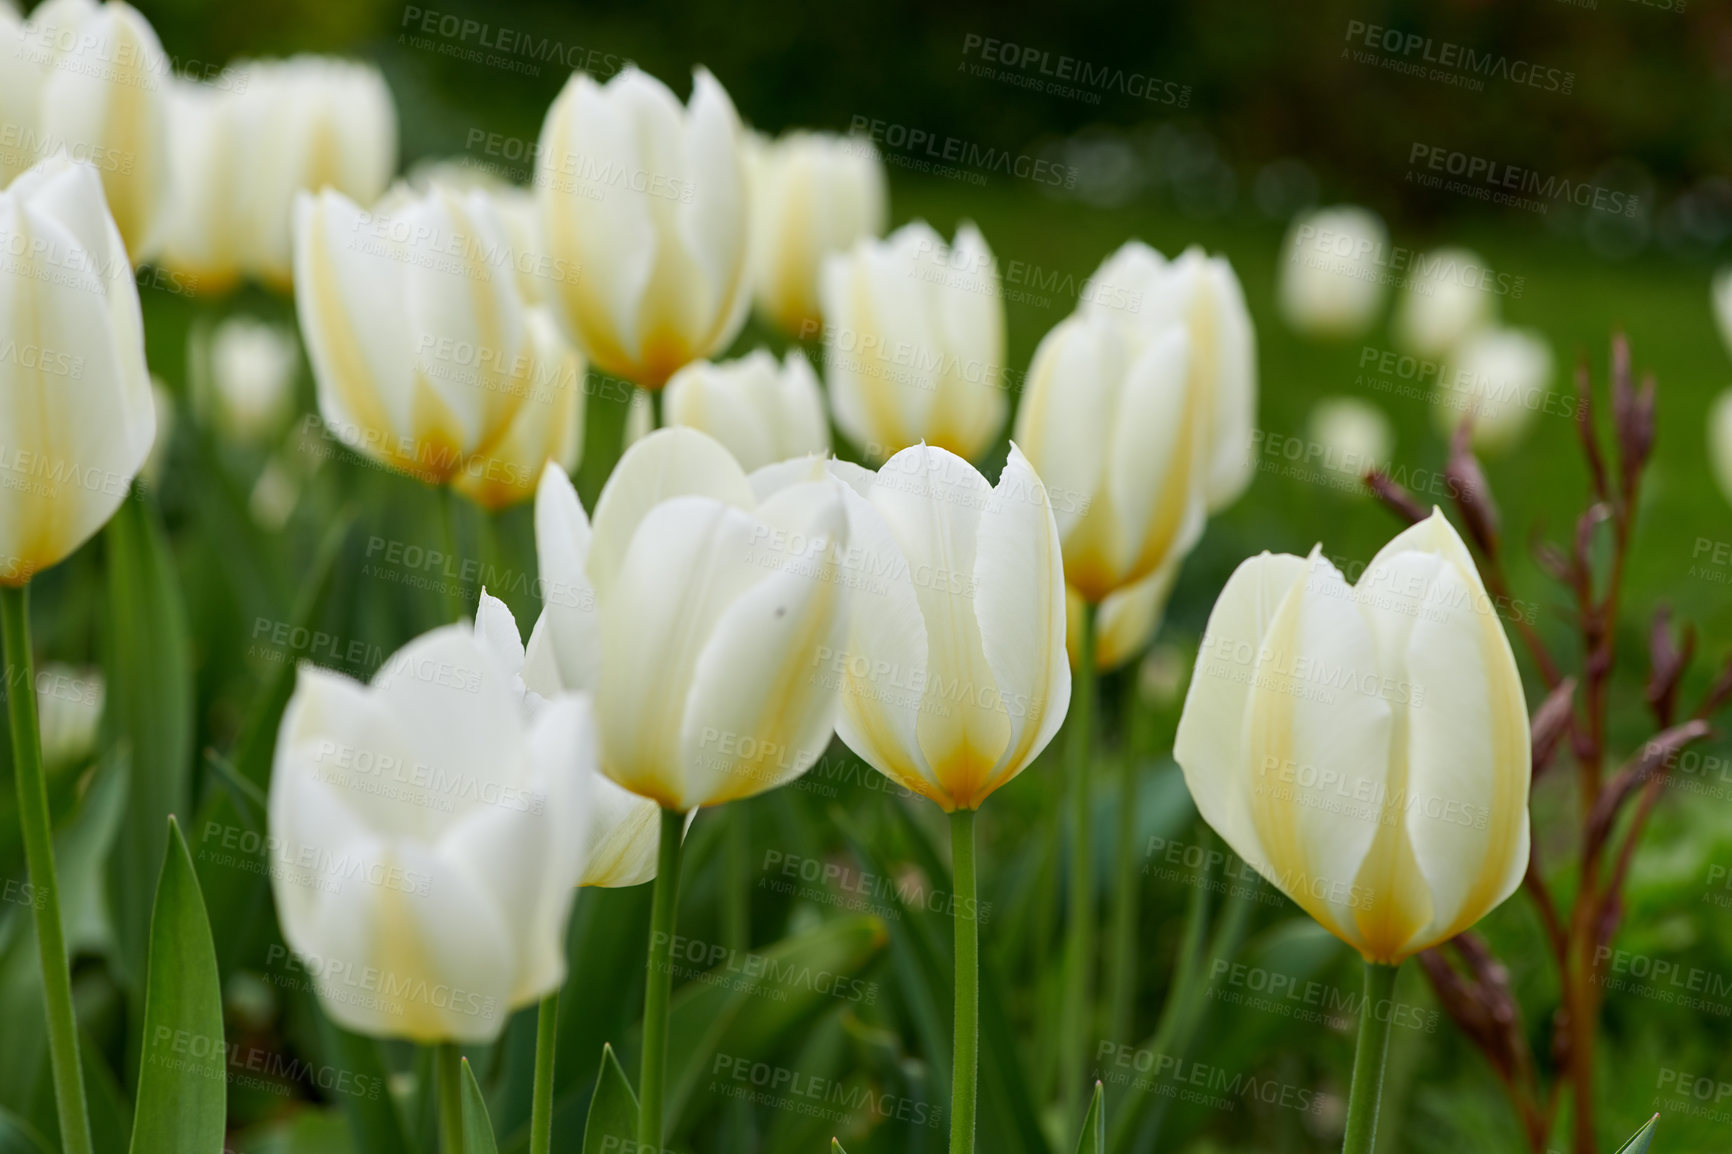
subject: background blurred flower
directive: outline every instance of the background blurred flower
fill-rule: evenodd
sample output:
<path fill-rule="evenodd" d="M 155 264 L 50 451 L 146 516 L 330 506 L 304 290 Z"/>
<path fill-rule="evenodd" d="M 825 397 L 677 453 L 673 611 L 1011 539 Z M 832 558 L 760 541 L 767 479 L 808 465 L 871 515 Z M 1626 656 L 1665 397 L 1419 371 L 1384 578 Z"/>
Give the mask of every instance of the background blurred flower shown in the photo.
<path fill-rule="evenodd" d="M 1047 485 L 1064 549 L 1066 580 L 1088 601 L 1098 604 L 1114 591 L 1136 583 L 1185 556 L 1203 530 L 1205 512 L 1201 408 L 1208 400 L 1193 393 L 1189 371 L 1190 341 L 1185 328 L 1175 323 L 1154 334 L 1136 331 L 1092 315 L 1072 315 L 1049 332 L 1036 350 L 1016 422 L 1015 439 Z"/>
<path fill-rule="evenodd" d="M 549 609 L 530 640 L 528 663 L 538 669 L 551 660 L 566 685 L 595 680 L 604 770 L 614 781 L 668 809 L 684 811 L 753 795 L 800 776 L 829 743 L 836 688 L 813 674 L 822 654 L 839 650 L 847 627 L 847 601 L 832 554 L 846 541 L 841 493 L 829 481 L 794 485 L 759 503 L 745 474 L 719 443 L 694 429 L 675 427 L 654 431 L 628 449 L 602 490 L 592 532 L 568 479 L 556 470 L 545 470 L 537 499 L 537 545 L 541 581 L 578 603 Z M 592 596 L 595 613 L 582 609 Z"/>
<path fill-rule="evenodd" d="M 300 360 L 298 341 L 293 331 L 252 317 L 236 315 L 226 318 L 204 334 L 204 349 L 189 349 L 189 359 L 195 364 L 202 358 L 208 396 L 197 398 L 224 437 L 241 444 L 257 444 L 280 432 L 293 411 L 295 382 Z"/>
<path fill-rule="evenodd" d="M 880 236 L 886 226 L 888 189 L 882 161 L 870 140 L 797 130 L 772 141 L 751 133 L 747 150 L 752 210 L 751 239 L 755 296 L 760 313 L 786 332 L 805 336 L 817 333 L 821 319 L 819 283 L 823 259 L 830 253 L 846 251 L 860 238 Z"/>
<path fill-rule="evenodd" d="M 1359 479 L 1373 468 L 1388 465 L 1395 440 L 1393 425 L 1377 406 L 1356 397 L 1324 397 L 1313 406 L 1308 422 L 1309 438 L 1323 449 L 1322 462 L 1324 467 Z"/>
<path fill-rule="evenodd" d="M 1466 930 L 1515 890 L 1528 867 L 1529 725 L 1521 681 L 1505 633 L 1465 546 L 1440 511 L 1379 550 L 1355 589 L 1317 549 L 1308 559 L 1264 553 L 1239 565 L 1212 610 L 1176 737 L 1174 754 L 1202 816 L 1244 860 L 1369 961 L 1392 964 Z"/>
<path fill-rule="evenodd" d="M 0 422 L 10 452 L 32 455 L 32 473 L 48 469 L 61 481 L 26 479 L 0 487 L 0 583 L 18 585 L 67 556 L 108 521 L 146 459 L 156 432 L 156 410 L 146 366 L 138 292 L 119 232 L 107 211 L 97 169 L 61 156 L 41 161 L 0 193 L 0 249 L 17 254 L 0 263 L 0 343 L 10 352 L 0 360 Z"/>
<path fill-rule="evenodd" d="M 691 100 L 683 109 L 664 83 L 629 66 L 600 86 L 585 72 L 575 72 L 547 112 L 537 154 L 536 190 L 546 251 L 579 274 L 550 283 L 562 319 L 594 365 L 646 387 L 660 387 L 681 365 L 724 349 L 739 330 L 749 303 L 748 206 L 739 121 L 727 93 L 706 69 L 695 70 Z"/>
<path fill-rule="evenodd" d="M 695 427 L 721 442 L 745 470 L 812 453 L 827 454 L 830 448 L 829 431 L 817 378 L 803 352 L 790 348 L 779 366 L 770 352 L 761 348 L 733 362 L 697 361 L 680 370 L 667 384 L 663 410 L 665 424 Z"/>
<path fill-rule="evenodd" d="M 1387 232 L 1380 218 L 1367 209 L 1354 206 L 1340 206 L 1318 210 L 1295 219 L 1283 242 L 1278 289 L 1279 304 L 1291 328 L 1314 337 L 1346 338 L 1361 335 L 1374 324 L 1385 296 L 1385 277 L 1382 263 L 1387 245 Z"/>
<path fill-rule="evenodd" d="M 20 63 L 31 50 L 28 43 L 29 30 L 16 9 L 7 4 L 0 4 L 0 58 L 8 61 L 8 66 L 0 70 L 0 187 L 3 187 L 37 161 L 37 130 L 40 78 L 40 69 Z"/>
<path fill-rule="evenodd" d="M 998 435 L 1008 408 L 1004 308 L 995 260 L 983 237 L 971 223 L 960 225 L 952 248 L 924 221 L 914 221 L 883 240 L 862 238 L 847 252 L 826 257 L 821 277 L 826 377 L 836 424 L 871 457 L 878 460 L 923 441 L 969 459 L 981 455 Z"/>
<path fill-rule="evenodd" d="M 587 696 L 562 694 L 527 716 L 514 674 L 500 664 L 485 631 L 516 626 L 496 601 L 474 628 L 462 622 L 423 634 L 390 658 L 369 686 L 305 663 L 281 722 L 269 795 L 269 831 L 292 864 L 270 871 L 284 939 L 308 964 L 326 1013 L 352 1031 L 424 1041 L 487 1042 L 498 1035 L 512 1011 L 559 987 L 566 972 L 564 940 L 572 893 L 585 865 L 589 796 L 586 779 L 595 772 L 594 720 Z M 375 971 L 402 997 L 355 999 L 333 984 L 335 974 Z M 331 877 L 329 863 L 351 863 L 355 876 Z"/>
<path fill-rule="evenodd" d="M 1138 655 L 1153 637 L 1160 626 L 1181 558 L 1176 557 L 1149 575 L 1109 594 L 1100 603 L 1096 621 L 1096 668 L 1103 672 L 1117 668 Z M 1075 589 L 1067 587 L 1066 610 L 1066 647 L 1070 665 L 1074 668 L 1080 659 L 1080 649 L 1086 601 Z"/>
<path fill-rule="evenodd" d="M 1225 508 L 1245 490 L 1254 472 L 1252 441 L 1257 409 L 1258 373 L 1255 330 L 1237 277 L 1225 257 L 1210 257 L 1199 246 L 1192 246 L 1171 262 L 1144 243 L 1132 240 L 1106 259 L 1085 285 L 1078 312 L 1137 327 L 1150 336 L 1175 323 L 1184 326 L 1190 338 L 1189 387 L 1200 400 L 1201 436 L 1205 454 L 1204 495 L 1210 513 Z"/>
<path fill-rule="evenodd" d="M 546 305 L 527 309 L 528 359 L 516 386 L 526 392 L 514 417 L 498 438 L 477 453 L 451 484 L 487 509 L 496 510 L 531 497 L 543 466 L 550 463 L 569 473 L 581 462 L 587 394 L 584 389 L 586 369 L 581 353 L 566 339 Z"/>
<path fill-rule="evenodd" d="M 1708 419 L 1708 431 L 1709 455 L 1713 470 L 1721 489 L 1728 501 L 1732 503 L 1732 389 L 1719 394 L 1712 403 Z"/>
<path fill-rule="evenodd" d="M 1484 286 L 1485 260 L 1465 248 L 1444 247 L 1419 255 L 1410 267 L 1414 270 L 1406 281 L 1396 321 L 1396 334 L 1404 346 L 1420 356 L 1439 358 L 1472 333 L 1496 320 L 1496 300 Z"/>
<path fill-rule="evenodd" d="M 105 698 L 105 683 L 101 671 L 94 668 L 81 668 L 55 663 L 46 663 L 36 672 L 35 685 L 43 761 L 51 773 L 56 769 L 79 768 L 95 751 Z"/>
<path fill-rule="evenodd" d="M 168 84 L 172 66 L 148 20 L 122 0 L 98 4 L 91 0 L 48 0 L 35 9 L 26 23 L 18 55 L 7 63 L 7 71 L 37 68 L 41 77 L 37 101 L 38 156 L 47 157 L 62 149 L 75 159 L 88 161 L 100 172 L 108 207 L 134 263 L 151 256 L 169 195 Z"/>
<path fill-rule="evenodd" d="M 1541 334 L 1531 329 L 1489 328 L 1472 335 L 1459 346 L 1446 363 L 1433 394 L 1437 427 L 1448 437 L 1465 418 L 1473 421 L 1473 443 L 1476 448 L 1495 453 L 1508 450 L 1521 440 L 1538 414 L 1554 407 L 1548 394 L 1554 363 L 1550 347 Z"/>
<path fill-rule="evenodd" d="M 184 276 L 197 291 L 210 292 L 229 287 L 247 273 L 248 249 L 258 241 L 251 233 L 254 223 L 246 211 L 246 183 L 253 175 L 244 156 L 257 142 L 248 139 L 236 110 L 237 98 L 228 88 L 175 78 L 167 82 L 170 189 L 156 261 L 166 269 Z"/>
<path fill-rule="evenodd" d="M 1711 282 L 1711 297 L 1715 322 L 1724 346 L 1729 354 L 1732 354 L 1732 265 L 1719 270 L 1714 276 Z"/>

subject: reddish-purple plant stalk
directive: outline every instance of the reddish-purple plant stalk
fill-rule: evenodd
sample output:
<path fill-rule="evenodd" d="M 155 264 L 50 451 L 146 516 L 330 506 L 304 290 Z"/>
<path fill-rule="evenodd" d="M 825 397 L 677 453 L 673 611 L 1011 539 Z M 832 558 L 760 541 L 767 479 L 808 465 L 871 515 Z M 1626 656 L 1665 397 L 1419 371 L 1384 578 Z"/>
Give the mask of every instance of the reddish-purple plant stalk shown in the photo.
<path fill-rule="evenodd" d="M 1613 339 L 1610 394 L 1612 459 L 1602 450 L 1588 368 L 1582 363 L 1576 374 L 1577 421 L 1592 486 L 1592 500 L 1577 521 L 1569 551 L 1533 537 L 1530 544 L 1539 565 L 1568 591 L 1580 647 L 1570 672 L 1521 613 L 1510 619 L 1549 694 L 1532 716 L 1532 778 L 1539 783 L 1567 741 L 1576 766 L 1580 824 L 1575 897 L 1569 910 L 1558 907 L 1535 830 L 1524 885 L 1540 917 L 1563 996 L 1553 1019 L 1549 1078 L 1543 1076 L 1510 985 L 1509 972 L 1479 935 L 1469 932 L 1418 957 L 1446 1012 L 1493 1066 L 1520 1118 L 1530 1149 L 1544 1154 L 1562 1096 L 1572 1101 L 1573 1154 L 1594 1154 L 1594 1054 L 1603 987 L 1596 980 L 1596 959 L 1615 934 L 1623 911 L 1622 894 L 1634 854 L 1680 750 L 1710 734 L 1708 718 L 1732 699 L 1732 659 L 1685 721 L 1678 721 L 1678 691 L 1695 651 L 1695 632 L 1687 625 L 1676 642 L 1667 609 L 1656 612 L 1650 632 L 1649 675 L 1645 698 L 1657 730 L 1610 778 L 1605 774 L 1610 685 L 1616 662 L 1617 624 L 1641 481 L 1654 447 L 1656 386 L 1651 376 L 1633 388 L 1628 343 L 1620 334 Z M 1482 577 L 1495 605 L 1513 605 L 1503 564 L 1499 512 L 1469 441 L 1471 422 L 1464 422 L 1452 440 L 1446 475 L 1450 496 L 1479 558 Z M 1385 474 L 1372 473 L 1364 481 L 1385 505 L 1409 522 L 1424 518 L 1425 509 Z M 1606 573 L 1597 579 L 1591 557 L 1596 543 L 1610 535 Z"/>

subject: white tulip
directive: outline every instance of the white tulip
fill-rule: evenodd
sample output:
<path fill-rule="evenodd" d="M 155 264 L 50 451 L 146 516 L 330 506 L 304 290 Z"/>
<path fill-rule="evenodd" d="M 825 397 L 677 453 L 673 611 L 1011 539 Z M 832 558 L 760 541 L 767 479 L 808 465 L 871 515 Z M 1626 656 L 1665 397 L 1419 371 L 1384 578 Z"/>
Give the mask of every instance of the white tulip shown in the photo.
<path fill-rule="evenodd" d="M 945 812 L 978 808 L 987 796 L 1013 779 L 1045 748 L 1063 721 L 1070 700 L 1070 671 L 1065 655 L 1064 570 L 1052 508 L 1039 477 L 1014 443 L 997 486 L 991 486 L 966 460 L 937 447 L 917 446 L 901 451 L 874 473 L 833 460 L 827 470 L 841 480 L 848 513 L 848 566 L 842 575 L 853 587 L 852 623 L 845 644 L 820 652 L 813 670 L 842 694 L 836 732 L 853 751 L 899 785 L 936 802 Z M 753 476 L 757 492 L 787 492 L 827 466 L 813 458 L 776 465 Z"/>
<path fill-rule="evenodd" d="M 172 448 L 173 436 L 177 415 L 173 394 L 158 376 L 151 374 L 150 380 L 155 426 L 152 443 L 145 460 L 138 472 L 137 479 L 144 486 L 154 489 L 159 487 Z"/>
<path fill-rule="evenodd" d="M 847 597 L 835 558 L 847 539 L 840 486 L 828 480 L 793 485 L 759 501 L 742 469 L 719 443 L 694 429 L 675 427 L 654 431 L 628 448 L 600 495 L 592 531 L 567 477 L 547 468 L 536 498 L 537 552 L 547 605 L 531 639 L 526 665 L 539 680 L 553 667 L 563 685 L 596 685 L 604 770 L 616 783 L 667 808 L 685 811 L 750 796 L 792 780 L 812 765 L 828 743 L 837 692 L 814 674 L 823 654 L 839 651 L 847 626 Z"/>
<path fill-rule="evenodd" d="M 340 439 L 362 453 L 429 483 L 450 483 L 491 508 L 529 495 L 545 460 L 573 464 L 579 440 L 583 370 L 579 356 L 521 299 L 512 270 L 512 253 L 493 203 L 485 194 L 437 187 L 421 197 L 401 187 L 369 213 L 330 188 L 297 204 L 295 293 L 301 326 L 316 381 L 321 415 Z"/>
<path fill-rule="evenodd" d="M 801 350 L 791 349 L 779 366 L 770 352 L 759 349 L 736 361 L 717 364 L 698 360 L 677 372 L 666 387 L 663 412 L 666 424 L 695 427 L 720 441 L 746 470 L 811 453 L 828 454 L 831 441 L 817 378 Z"/>
<path fill-rule="evenodd" d="M 247 153 L 259 143 L 250 139 L 237 111 L 238 97 L 230 88 L 175 79 L 170 82 L 168 96 L 171 195 L 165 214 L 156 263 L 181 276 L 196 291 L 215 291 L 232 285 L 247 273 L 248 248 L 257 243 L 247 205 L 249 181 L 256 175 Z"/>
<path fill-rule="evenodd" d="M 1379 313 L 1386 292 L 1382 258 L 1387 246 L 1387 233 L 1381 219 L 1369 210 L 1351 205 L 1319 210 L 1295 220 L 1283 243 L 1278 293 L 1281 309 L 1291 327 L 1305 335 L 1327 337 L 1355 337 L 1369 330 Z"/>
<path fill-rule="evenodd" d="M 520 679 L 497 655 L 503 629 L 516 633 L 508 611 L 488 597 L 476 627 L 457 623 L 421 636 L 387 660 L 369 686 L 304 663 L 279 731 L 269 798 L 269 829 L 283 859 L 270 872 L 285 941 L 305 962 L 327 1014 L 351 1031 L 423 1041 L 487 1042 L 497 1037 L 511 1012 L 558 988 L 565 976 L 564 937 L 572 890 L 584 869 L 595 739 L 591 705 L 586 695 L 563 694 L 527 709 Z M 365 971 L 378 977 L 364 994 L 342 977 Z"/>
<path fill-rule="evenodd" d="M 1206 455 L 1200 433 L 1206 398 L 1191 387 L 1189 335 L 1178 323 L 1151 333 L 1130 328 L 1093 314 L 1076 314 L 1055 325 L 1037 348 L 1017 416 L 1015 439 L 1044 480 L 1051 497 L 1064 550 L 1066 580 L 1088 601 L 1098 605 L 1112 592 L 1137 583 L 1186 555 L 1202 532 L 1206 508 L 1204 474 Z"/>
<path fill-rule="evenodd" d="M 217 429 L 237 443 L 256 444 L 280 431 L 293 411 L 295 381 L 300 361 L 298 341 L 291 330 L 250 317 L 234 316 L 222 321 L 209 333 L 207 349 L 194 351 L 204 356 L 210 396 L 201 398 L 212 412 Z"/>
<path fill-rule="evenodd" d="M 156 430 L 156 411 L 145 361 L 142 319 L 137 288 L 119 231 L 108 213 L 97 169 L 57 156 L 38 163 L 0 194 L 0 306 L 0 464 L 12 482 L 0 487 L 0 583 L 22 585 L 37 571 L 59 562 L 103 526 L 124 498 L 149 453 Z"/>
<path fill-rule="evenodd" d="M 1095 662 L 1098 671 L 1116 669 L 1142 652 L 1159 628 L 1182 558 L 1176 558 L 1148 576 L 1108 594 L 1100 603 L 1096 620 Z M 1081 658 L 1080 645 L 1085 622 L 1086 600 L 1073 588 L 1067 588 L 1066 608 L 1067 614 L 1066 645 L 1070 665 L 1075 668 Z"/>
<path fill-rule="evenodd" d="M 1400 534 L 1375 556 L 1357 586 L 1350 586 L 1318 548 L 1308 558 L 1264 553 L 1238 566 L 1211 613 L 1175 740 L 1175 755 L 1202 816 L 1244 860 L 1369 961 L 1392 964 L 1465 931 L 1516 889 L 1528 868 L 1529 725 L 1522 685 L 1507 638 L 1466 547 L 1440 512 Z"/>
<path fill-rule="evenodd" d="M 1372 469 L 1388 466 L 1395 439 L 1393 427 L 1382 411 L 1373 404 L 1354 397 L 1329 397 L 1319 400 L 1313 407 L 1308 424 L 1310 440 L 1322 447 L 1322 463 L 1325 468 L 1356 478 L 1361 478 Z"/>
<path fill-rule="evenodd" d="M 532 189 L 511 184 L 490 168 L 460 159 L 442 159 L 418 162 L 410 171 L 406 182 L 419 192 L 427 192 L 437 184 L 466 191 L 479 190 L 489 196 L 503 224 L 515 257 L 519 289 L 526 301 L 540 302 L 549 295 L 546 287 L 550 277 L 577 276 L 577 269 L 567 269 L 547 256 L 540 238 L 539 212 Z"/>
<path fill-rule="evenodd" d="M 550 281 L 561 318 L 595 366 L 646 387 L 659 387 L 681 366 L 724 349 L 739 330 L 749 304 L 748 209 L 740 124 L 728 94 L 706 69 L 696 69 L 690 103 L 683 109 L 665 84 L 629 66 L 601 86 L 583 72 L 574 73 L 548 111 L 537 152 L 536 191 L 541 217 L 541 235 L 551 257 L 579 274 Z"/>
<path fill-rule="evenodd" d="M 1496 321 L 1496 300 L 1485 288 L 1486 263 L 1476 254 L 1466 249 L 1446 247 L 1421 255 L 1414 261 L 1413 272 L 1406 283 L 1396 321 L 1397 336 L 1408 349 L 1423 357 L 1441 357 L 1474 332 Z"/>
<path fill-rule="evenodd" d="M 1732 390 L 1727 390 L 1719 395 L 1711 405 L 1707 423 L 1708 427 L 1709 457 L 1717 480 L 1728 501 L 1732 503 Z"/>
<path fill-rule="evenodd" d="M 46 0 L 26 22 L 20 59 L 8 62 L 7 69 L 35 68 L 40 71 L 38 155 L 48 156 L 63 149 L 75 159 L 91 162 L 101 173 L 107 204 L 132 261 L 142 260 L 152 253 L 170 193 L 168 85 L 171 65 L 147 19 L 122 0 L 97 5 L 93 0 Z"/>
<path fill-rule="evenodd" d="M 52 769 L 78 768 L 95 750 L 105 699 L 105 682 L 99 669 L 83 669 L 47 662 L 37 671 L 35 684 L 43 763 Z"/>
<path fill-rule="evenodd" d="M 38 122 L 41 75 L 39 68 L 20 63 L 28 54 L 28 28 L 15 9 L 0 6 L 0 59 L 7 61 L 8 66 L 0 69 L 0 188 L 8 184 L 37 160 L 41 138 Z"/>
<path fill-rule="evenodd" d="M 1436 425 L 1447 437 L 1465 418 L 1473 420 L 1473 446 L 1493 453 L 1506 451 L 1522 439 L 1537 414 L 1548 408 L 1548 392 L 1553 370 L 1553 357 L 1547 341 L 1535 330 L 1494 328 L 1474 334 L 1458 347 L 1443 369 L 1433 394 Z"/>
<path fill-rule="evenodd" d="M 994 257 L 977 228 L 966 222 L 958 228 L 953 248 L 923 221 L 915 221 L 882 240 L 863 238 L 845 253 L 826 257 L 821 276 L 826 378 L 837 425 L 874 460 L 882 460 L 907 447 L 926 442 L 970 459 L 985 453 L 999 433 L 1008 408 L 1004 308 Z"/>
<path fill-rule="evenodd" d="M 774 141 L 752 136 L 748 150 L 752 213 L 751 236 L 755 297 L 760 313 L 784 331 L 804 336 L 818 333 L 821 320 L 819 282 L 823 260 L 828 254 L 845 251 L 861 238 L 881 236 L 886 224 L 888 194 L 883 162 L 870 140 L 795 130 Z"/>

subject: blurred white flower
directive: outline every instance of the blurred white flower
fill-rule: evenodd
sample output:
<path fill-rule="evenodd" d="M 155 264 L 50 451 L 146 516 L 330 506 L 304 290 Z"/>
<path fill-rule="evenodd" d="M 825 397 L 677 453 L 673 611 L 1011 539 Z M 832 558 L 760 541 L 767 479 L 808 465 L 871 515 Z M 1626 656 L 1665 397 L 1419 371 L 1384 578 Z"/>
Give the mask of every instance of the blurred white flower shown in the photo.
<path fill-rule="evenodd" d="M 1728 502 L 1732 502 L 1732 390 L 1727 390 L 1719 395 L 1712 403 L 1709 414 L 1707 431 L 1710 461 L 1720 487 Z"/>
<path fill-rule="evenodd" d="M 663 411 L 665 424 L 695 427 L 720 441 L 747 471 L 804 454 L 828 454 L 830 437 L 817 378 L 803 352 L 790 348 L 780 366 L 767 350 L 759 349 L 736 361 L 720 363 L 696 361 L 677 372 L 666 386 Z"/>
<path fill-rule="evenodd" d="M 632 390 L 624 423 L 622 438 L 622 452 L 654 430 L 656 426 L 656 417 L 654 403 L 649 392 L 641 388 Z"/>
<path fill-rule="evenodd" d="M 882 460 L 909 446 L 926 443 L 971 459 L 987 451 L 1002 427 L 1008 407 L 1004 308 L 996 263 L 983 237 L 971 223 L 961 224 L 951 247 L 924 221 L 914 221 L 884 239 L 862 238 L 847 252 L 826 257 L 821 276 L 825 377 L 836 423 L 871 459 Z"/>
<path fill-rule="evenodd" d="M 823 260 L 829 253 L 847 251 L 859 238 L 881 235 L 886 225 L 888 192 L 883 163 L 869 139 L 795 130 L 773 141 L 750 133 L 747 152 L 752 210 L 751 238 L 755 296 L 760 313 L 784 331 L 804 337 L 817 334 L 821 318 L 819 284 Z"/>
<path fill-rule="evenodd" d="M 1445 247 L 1418 256 L 1412 265 L 1413 273 L 1407 280 L 1396 320 L 1396 333 L 1403 346 L 1423 357 L 1441 357 L 1470 334 L 1496 320 L 1496 300 L 1486 287 L 1486 264 L 1477 254 L 1462 248 Z"/>
<path fill-rule="evenodd" d="M 658 388 L 682 365 L 725 349 L 742 325 L 750 299 L 747 192 L 739 122 L 729 95 L 706 69 L 696 69 L 690 102 L 683 108 L 663 82 L 629 66 L 601 86 L 585 72 L 574 73 L 548 111 L 537 152 L 536 195 L 547 254 L 579 274 L 549 281 L 560 318 L 594 365 L 645 387 Z"/>
<path fill-rule="evenodd" d="M 1280 306 L 1291 328 L 1306 335 L 1321 337 L 1354 337 L 1368 331 L 1376 319 L 1385 295 L 1385 278 L 1382 264 L 1387 245 L 1387 232 L 1380 218 L 1369 210 L 1354 205 L 1323 209 L 1295 218 L 1282 245 L 1278 291 Z"/>
<path fill-rule="evenodd" d="M 1508 450 L 1524 436 L 1536 416 L 1553 405 L 1549 390 L 1554 363 L 1549 345 L 1539 333 L 1531 329 L 1491 328 L 1472 335 L 1451 355 L 1434 390 L 1434 412 L 1439 429 L 1448 437 L 1465 418 L 1473 420 L 1472 441 L 1476 448 L 1495 453 Z"/>
<path fill-rule="evenodd" d="M 1308 424 L 1310 440 L 1322 447 L 1321 462 L 1325 468 L 1356 478 L 1362 477 L 1373 468 L 1387 465 L 1395 442 L 1394 430 L 1386 415 L 1376 406 L 1358 397 L 1323 397 L 1313 407 Z"/>
<path fill-rule="evenodd" d="M 256 444 L 280 432 L 293 410 L 295 381 L 300 359 L 298 339 L 292 330 L 251 317 L 236 315 L 225 319 L 209 331 L 206 355 L 209 395 L 200 399 L 213 416 L 216 428 L 229 440 L 243 444 Z"/>
<path fill-rule="evenodd" d="M 105 683 L 101 671 L 94 668 L 79 668 L 57 663 L 46 663 L 36 672 L 35 686 L 43 762 L 51 769 L 75 768 L 95 751 L 105 698 Z"/>
<path fill-rule="evenodd" d="M 160 486 L 172 444 L 176 418 L 176 408 L 173 394 L 159 377 L 152 373 L 149 378 L 155 422 L 155 431 L 150 449 L 138 473 L 139 480 L 148 487 L 155 488 Z"/>
<path fill-rule="evenodd" d="M 1711 283 L 1711 297 L 1715 319 L 1720 335 L 1729 354 L 1732 354 L 1732 265 L 1719 270 L 1714 276 Z"/>
<path fill-rule="evenodd" d="M 1108 593 L 1099 605 L 1096 623 L 1096 669 L 1103 672 L 1115 669 L 1137 656 L 1155 635 L 1164 617 L 1164 611 L 1183 557 L 1176 558 L 1142 579 Z M 1070 665 L 1074 668 L 1080 660 L 1080 646 L 1084 623 L 1085 599 L 1073 588 L 1067 588 L 1067 653 Z"/>
<path fill-rule="evenodd" d="M 301 486 L 300 476 L 279 455 L 273 455 L 262 468 L 249 495 L 249 513 L 257 524 L 272 532 L 280 531 L 288 522 L 299 499 Z"/>

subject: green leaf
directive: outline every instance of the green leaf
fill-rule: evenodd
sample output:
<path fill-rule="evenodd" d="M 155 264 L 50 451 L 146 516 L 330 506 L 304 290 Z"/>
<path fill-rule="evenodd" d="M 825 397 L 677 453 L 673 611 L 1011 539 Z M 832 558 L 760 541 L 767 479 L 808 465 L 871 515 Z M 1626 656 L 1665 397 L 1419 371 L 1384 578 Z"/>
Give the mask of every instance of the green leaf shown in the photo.
<path fill-rule="evenodd" d="M 0 1107 L 0 1154 L 50 1154 L 51 1146 L 22 1119 Z"/>
<path fill-rule="evenodd" d="M 1647 1123 L 1620 1148 L 1617 1154 L 1647 1154 L 1657 1128 L 1658 1116 L 1657 1112 Z"/>
<path fill-rule="evenodd" d="M 847 1154 L 838 1139 L 832 1138 L 832 1150 L 831 1154 Z"/>
<path fill-rule="evenodd" d="M 226 1051 L 219 974 L 209 925 L 191 858 L 177 824 L 170 818 L 168 840 L 150 926 L 143 1037 L 136 1111 L 130 1147 L 131 1154 L 218 1154 L 225 1146 Z"/>
<path fill-rule="evenodd" d="M 637 1099 L 609 1044 L 604 1043 L 600 1068 L 584 1131 L 583 1154 L 593 1154 L 627 1148 L 635 1143 L 639 1110 Z"/>
<path fill-rule="evenodd" d="M 1106 1154 L 1106 1140 L 1105 1113 L 1103 1101 L 1103 1084 L 1097 1079 L 1089 1109 L 1086 1114 L 1076 1148 L 1076 1154 Z"/>
<path fill-rule="evenodd" d="M 468 1059 L 464 1058 L 462 1062 L 462 1109 L 464 1154 L 498 1154 L 494 1136 L 485 1101 Z"/>
<path fill-rule="evenodd" d="M 129 749 L 127 799 L 110 869 L 120 959 L 127 985 L 136 993 L 142 980 L 149 933 L 150 882 L 165 854 L 164 818 L 186 814 L 190 795 L 193 737 L 193 693 L 184 605 L 165 535 L 150 498 L 138 490 L 120 506 L 104 532 L 107 554 L 109 633 L 106 648 L 106 722 Z"/>

